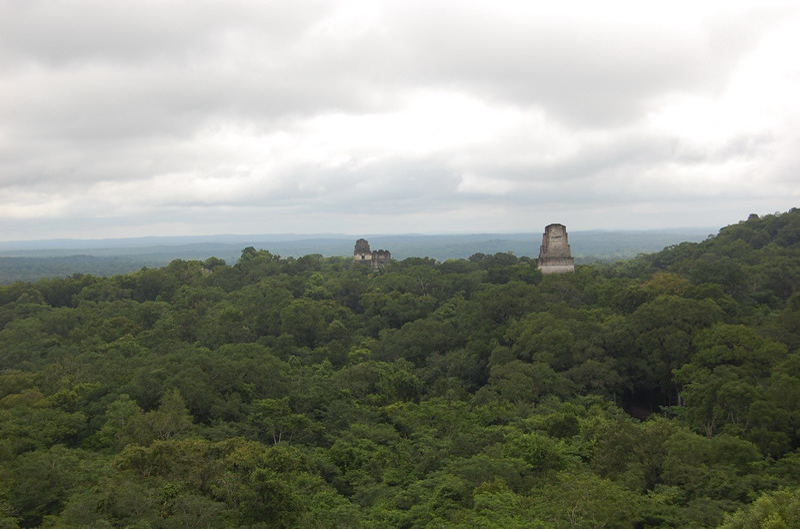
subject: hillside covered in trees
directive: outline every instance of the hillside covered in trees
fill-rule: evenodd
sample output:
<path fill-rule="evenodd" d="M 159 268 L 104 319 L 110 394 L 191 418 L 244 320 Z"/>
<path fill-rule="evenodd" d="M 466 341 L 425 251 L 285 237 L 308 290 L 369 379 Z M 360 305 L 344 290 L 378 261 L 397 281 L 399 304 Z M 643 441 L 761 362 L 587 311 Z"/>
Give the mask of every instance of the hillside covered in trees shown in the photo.
<path fill-rule="evenodd" d="M 105 278 L 85 275 L 0 286 L 0 527 L 547 527 L 773 527 L 788 527 L 800 517 L 800 209 L 727 226 L 707 241 L 671 246 L 658 253 L 612 265 L 584 265 L 570 275 L 541 276 L 534 261 L 505 253 L 442 261 L 409 257 L 377 272 L 344 258 L 284 258 L 249 246 L 234 265 L 218 259 L 172 262 L 169 266 Z"/>

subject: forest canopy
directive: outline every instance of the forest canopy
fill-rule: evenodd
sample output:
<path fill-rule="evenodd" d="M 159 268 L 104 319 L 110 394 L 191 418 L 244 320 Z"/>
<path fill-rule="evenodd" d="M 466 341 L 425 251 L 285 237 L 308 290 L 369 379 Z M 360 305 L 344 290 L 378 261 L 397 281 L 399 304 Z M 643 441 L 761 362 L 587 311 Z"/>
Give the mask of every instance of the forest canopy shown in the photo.
<path fill-rule="evenodd" d="M 236 262 L 174 260 L 168 266 L 109 277 L 78 275 L 0 286 L 0 527 L 594 527 L 759 527 L 799 519 L 800 486 L 800 210 L 740 221 L 701 243 L 684 243 L 619 263 L 578 266 L 574 274 L 542 276 L 533 260 L 506 252 L 447 261 L 410 257 L 378 270 L 338 257 L 283 258 L 264 249 L 245 248 Z"/>

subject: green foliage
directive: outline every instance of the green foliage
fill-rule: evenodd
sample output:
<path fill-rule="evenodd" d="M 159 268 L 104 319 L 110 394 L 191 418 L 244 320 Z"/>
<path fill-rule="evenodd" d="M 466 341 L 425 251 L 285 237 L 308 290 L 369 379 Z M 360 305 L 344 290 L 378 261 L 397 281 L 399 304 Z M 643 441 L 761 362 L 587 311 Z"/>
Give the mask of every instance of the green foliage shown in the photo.
<path fill-rule="evenodd" d="M 579 267 L 575 274 L 542 277 L 531 260 L 504 253 L 443 262 L 412 257 L 376 272 L 341 258 L 284 258 L 248 247 L 232 267 L 220 260 L 184 261 L 109 278 L 79 276 L 0 286 L 0 527 L 710 527 L 791 527 L 797 520 L 800 432 L 800 212 L 796 210 L 732 225 L 703 243 L 686 243 L 625 263 Z"/>
<path fill-rule="evenodd" d="M 554 527 L 578 528 L 604 527 L 633 528 L 640 519 L 640 498 L 632 492 L 590 473 L 560 472 L 553 481 L 540 489 L 531 499 L 531 510 L 535 513 L 537 518 L 546 521 Z"/>
<path fill-rule="evenodd" d="M 726 517 L 725 523 L 719 527 L 725 529 L 788 529 L 797 527 L 800 519 L 800 490 L 782 490 L 762 495 L 750 506 Z"/>

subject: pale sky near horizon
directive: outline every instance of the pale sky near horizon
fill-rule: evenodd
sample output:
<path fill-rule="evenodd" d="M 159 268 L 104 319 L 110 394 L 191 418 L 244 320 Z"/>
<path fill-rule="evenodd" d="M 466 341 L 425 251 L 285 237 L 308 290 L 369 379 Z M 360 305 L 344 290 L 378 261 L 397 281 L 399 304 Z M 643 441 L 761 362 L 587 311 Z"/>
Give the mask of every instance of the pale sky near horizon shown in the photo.
<path fill-rule="evenodd" d="M 388 0 L 339 1 L 79 0 L 0 0 L 0 240 L 234 233 L 427 233 L 540 232 L 547 223 L 561 222 L 571 230 L 720 227 L 757 214 L 788 210 L 800 201 L 800 3 L 760 1 L 540 1 Z"/>

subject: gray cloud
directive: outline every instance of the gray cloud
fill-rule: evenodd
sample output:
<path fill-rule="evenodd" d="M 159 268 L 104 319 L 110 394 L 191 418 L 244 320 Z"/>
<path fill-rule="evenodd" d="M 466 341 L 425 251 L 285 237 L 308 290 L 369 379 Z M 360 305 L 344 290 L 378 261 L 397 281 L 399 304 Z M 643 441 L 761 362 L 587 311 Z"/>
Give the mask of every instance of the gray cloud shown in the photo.
<path fill-rule="evenodd" d="M 793 146 L 800 116 L 791 92 L 793 56 L 773 53 L 798 25 L 798 10 L 760 8 L 684 13 L 686 24 L 620 11 L 620 16 L 540 12 L 521 2 L 519 12 L 482 3 L 276 1 L 267 3 L 200 1 L 105 2 L 81 0 L 67 4 L 33 0 L 0 4 L 0 228 L 39 237 L 50 227 L 65 231 L 97 219 L 102 228 L 141 234 L 174 230 L 248 231 L 248 221 L 303 231 L 344 230 L 367 215 L 382 219 L 389 232 L 427 225 L 425 218 L 452 223 L 449 231 L 515 224 L 548 211 L 670 211 L 723 196 L 727 205 L 706 209 L 730 211 L 751 199 L 775 203 L 768 211 L 797 205 L 793 182 L 799 162 Z M 660 217 L 644 215 L 653 226 L 676 219 L 667 213 Z M 759 76 L 785 91 L 767 94 Z M 754 189 L 771 188 L 771 197 L 754 196 Z M 679 224 L 695 223 L 684 215 Z"/>
<path fill-rule="evenodd" d="M 0 41 L 5 55 L 21 62 L 30 61 L 58 68 L 87 63 L 144 64 L 160 60 L 179 62 L 201 61 L 216 54 L 227 43 L 236 43 L 239 34 L 257 33 L 264 43 L 280 43 L 293 39 L 331 12 L 332 4 L 316 0 L 280 1 L 257 4 L 243 0 L 224 1 L 146 0 L 134 2 L 105 2 L 101 0 L 76 0 L 68 4 L 39 0 L 3 2 L 0 6 Z"/>

